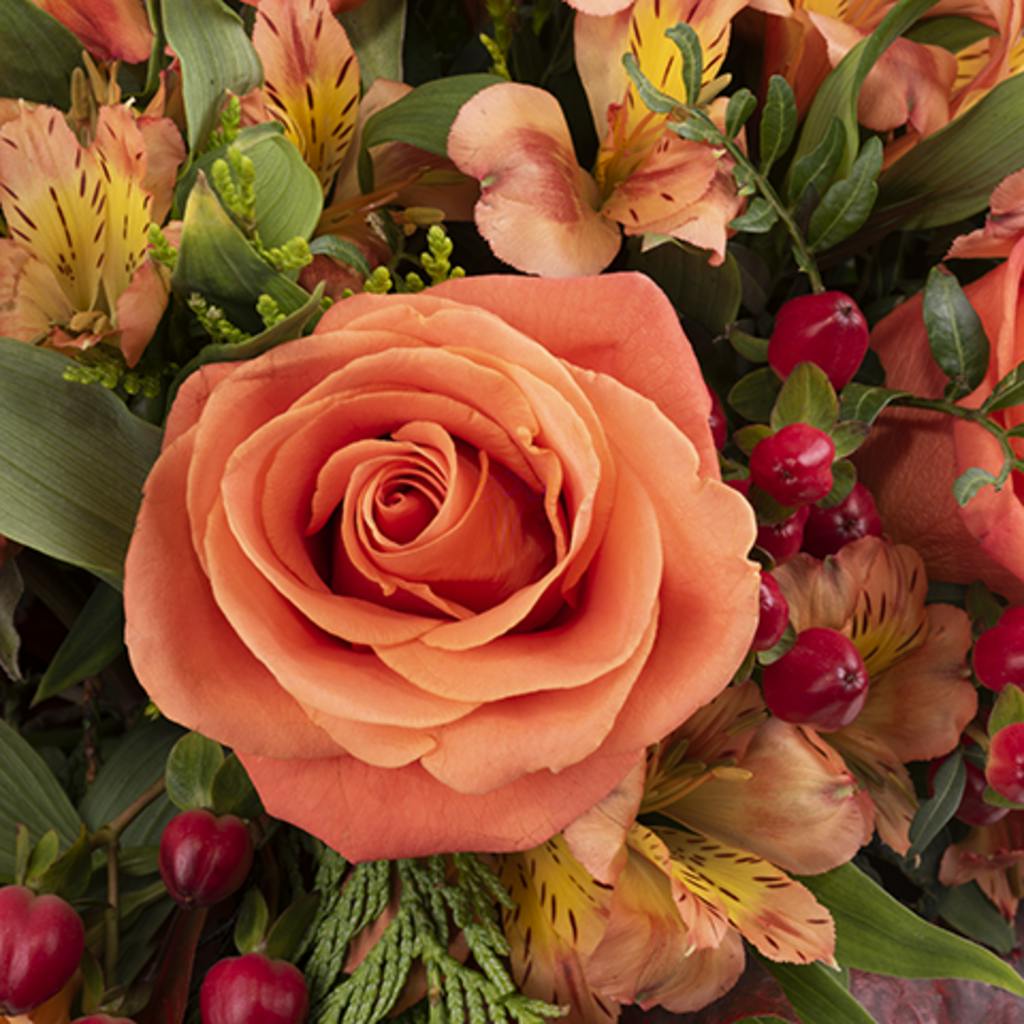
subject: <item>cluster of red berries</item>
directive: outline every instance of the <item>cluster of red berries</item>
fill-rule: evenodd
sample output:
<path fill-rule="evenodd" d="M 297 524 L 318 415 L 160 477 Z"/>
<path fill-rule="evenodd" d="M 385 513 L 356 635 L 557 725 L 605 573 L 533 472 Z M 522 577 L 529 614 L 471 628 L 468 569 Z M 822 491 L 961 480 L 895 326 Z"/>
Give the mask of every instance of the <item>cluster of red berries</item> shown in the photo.
<path fill-rule="evenodd" d="M 85 935 L 82 920 L 69 904 L 56 895 L 37 895 L 25 887 L 12 885 L 0 889 L 0 1014 L 13 1015 L 29 1012 L 57 994 L 71 979 L 84 953 Z M 170 896 L 185 908 L 210 907 L 240 890 L 253 863 L 253 845 L 246 823 L 233 815 L 216 816 L 205 810 L 189 810 L 174 817 L 165 828 L 160 842 L 159 869 Z M 221 960 L 208 972 L 199 991 L 202 1024 L 301 1024 L 306 1018 L 310 1001 L 302 972 L 288 962 L 272 960 L 259 953 Z M 133 1024 L 125 1018 L 97 1014 L 79 1019 L 75 1024 Z"/>

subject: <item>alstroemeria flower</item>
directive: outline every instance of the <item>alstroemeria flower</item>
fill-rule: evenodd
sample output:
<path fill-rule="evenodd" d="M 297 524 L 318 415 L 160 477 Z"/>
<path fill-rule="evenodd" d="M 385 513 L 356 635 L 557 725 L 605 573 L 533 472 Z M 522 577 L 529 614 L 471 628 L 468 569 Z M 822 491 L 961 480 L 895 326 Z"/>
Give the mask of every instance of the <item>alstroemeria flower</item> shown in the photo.
<path fill-rule="evenodd" d="M 1012 812 L 992 825 L 972 828 L 966 839 L 947 848 L 940 863 L 939 880 L 944 886 L 955 886 L 974 881 L 1008 921 L 1015 919 L 1024 882 L 1024 812 Z"/>
<path fill-rule="evenodd" d="M 103 60 L 121 60 L 131 64 L 140 63 L 149 59 L 154 39 L 143 0 L 33 0 L 35 4 L 60 22 L 79 39 L 85 49 Z"/>
<path fill-rule="evenodd" d="M 731 177 L 731 160 L 712 145 L 682 139 L 667 129 L 667 116 L 650 112 L 640 100 L 621 63 L 622 54 L 631 51 L 644 75 L 663 91 L 684 103 L 680 50 L 665 36 L 666 30 L 683 21 L 691 25 L 700 37 L 704 54 L 703 84 L 711 93 L 728 46 L 731 20 L 747 0 L 718 0 L 707 5 L 688 0 L 640 0 L 611 17 L 576 16 L 575 57 L 602 143 L 591 174 L 578 165 L 568 127 L 556 99 L 543 89 L 512 83 L 497 84 L 481 91 L 462 107 L 449 133 L 448 152 L 458 168 L 481 182 L 482 194 L 475 212 L 476 225 L 498 257 L 520 270 L 554 277 L 593 273 L 607 267 L 619 249 L 621 234 L 670 236 L 711 251 L 713 264 L 723 261 L 728 225 L 743 206 Z M 783 0 L 759 0 L 751 5 L 781 13 L 789 9 Z"/>
<path fill-rule="evenodd" d="M 857 719 L 848 727 L 819 736 L 838 751 L 872 797 L 877 833 L 893 850 L 904 854 L 909 846 L 908 830 L 918 804 L 905 763 L 941 757 L 957 746 L 962 731 L 975 714 L 978 700 L 965 663 L 972 636 L 965 612 L 948 604 L 925 604 L 927 579 L 921 557 L 910 547 L 892 545 L 872 536 L 849 544 L 824 562 L 802 553 L 773 572 L 789 604 L 791 622 L 798 632 L 811 627 L 833 628 L 848 636 L 859 650 L 871 679 L 867 702 Z"/>
<path fill-rule="evenodd" d="M 981 258 L 996 258 L 1009 257 L 1016 242 L 1024 237 L 1024 168 L 1002 180 L 992 193 L 985 225 L 981 228 L 955 239 L 947 253 L 946 259 Z"/>
<path fill-rule="evenodd" d="M 526 992 L 570 1006 L 570 1024 L 617 1019 L 620 1004 L 660 1005 L 677 1013 L 700 1009 L 728 990 L 743 971 L 742 936 L 769 959 L 784 962 L 833 961 L 833 920 L 810 892 L 778 867 L 779 860 L 804 873 L 822 872 L 849 860 L 870 834 L 870 823 L 853 778 L 837 756 L 806 731 L 766 717 L 756 686 L 746 684 L 728 689 L 655 750 L 646 768 L 642 763 L 605 799 L 542 847 L 504 858 L 502 876 L 511 891 L 516 908 L 505 917 L 514 974 Z M 680 827 L 644 826 L 636 814 L 656 813 L 679 822 Z"/>
<path fill-rule="evenodd" d="M 0 198 L 10 238 L 0 240 L 0 333 L 27 342 L 85 349 L 103 340 L 119 346 L 129 367 L 137 362 L 164 312 L 169 292 L 166 272 L 147 257 L 147 232 L 154 215 L 154 205 L 167 203 L 184 147 L 171 122 L 147 125 L 150 139 L 127 105 L 101 107 L 94 140 L 83 148 L 58 110 L 48 107 L 23 108 L 18 117 L 0 128 Z M 150 167 L 147 140 L 159 145 L 160 157 Z"/>

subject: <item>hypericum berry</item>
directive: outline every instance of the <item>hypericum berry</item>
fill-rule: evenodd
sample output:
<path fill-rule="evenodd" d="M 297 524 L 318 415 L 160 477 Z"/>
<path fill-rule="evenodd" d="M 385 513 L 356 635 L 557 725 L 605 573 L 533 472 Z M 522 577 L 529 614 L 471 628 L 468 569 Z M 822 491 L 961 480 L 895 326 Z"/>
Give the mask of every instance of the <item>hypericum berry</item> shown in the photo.
<path fill-rule="evenodd" d="M 714 390 L 708 387 L 708 391 L 711 399 L 711 411 L 709 417 L 709 424 L 715 446 L 719 451 L 724 448 L 728 438 L 728 426 L 725 412 L 720 399 Z"/>
<path fill-rule="evenodd" d="M 1024 803 L 1024 723 L 1017 722 L 1003 727 L 992 737 L 988 753 L 985 775 L 989 785 L 1005 798 L 1017 803 Z"/>
<path fill-rule="evenodd" d="M 769 365 L 784 379 L 801 362 L 812 362 L 821 368 L 837 391 L 846 386 L 859 368 L 867 351 L 869 338 L 867 323 L 856 302 L 844 292 L 830 291 L 795 298 L 785 303 L 777 315 L 768 348 Z"/>
<path fill-rule="evenodd" d="M 828 434 L 804 423 L 794 423 L 761 440 L 752 451 L 749 465 L 751 478 L 754 484 L 784 506 L 795 506 L 813 503 L 826 496 L 832 488 L 832 464 L 835 454 L 835 446 Z"/>
<path fill-rule="evenodd" d="M 240 888 L 249 872 L 253 859 L 252 841 L 245 823 L 233 815 L 216 816 L 206 810 L 189 810 L 174 817 L 165 828 L 160 840 L 159 861 L 160 874 L 173 900 L 185 907 L 208 907 L 222 901 Z"/>
<path fill-rule="evenodd" d="M 973 654 L 973 667 L 979 683 L 999 693 L 1007 684 L 1014 683 L 1024 688 L 1024 607 L 1013 607 L 1004 611 L 996 626 L 982 633 L 975 642 Z"/>
<path fill-rule="evenodd" d="M 764 668 L 762 681 L 764 699 L 769 709 L 776 717 L 792 723 L 811 725 L 825 731 L 836 730 L 850 724 L 861 711 L 867 696 L 869 678 L 861 656 L 851 641 L 835 630 L 815 627 L 799 633 L 793 647 L 781 658 Z"/>
<path fill-rule="evenodd" d="M 758 527 L 756 546 L 762 549 L 772 556 L 776 564 L 781 564 L 799 552 L 802 546 L 805 524 L 809 514 L 808 506 L 800 508 L 790 517 L 777 524 L 763 524 Z"/>
<path fill-rule="evenodd" d="M 789 619 L 789 606 L 777 582 L 770 573 L 762 571 L 760 580 L 758 625 L 751 645 L 753 650 L 758 651 L 768 650 L 779 642 L 785 632 Z"/>
<path fill-rule="evenodd" d="M 244 956 L 219 961 L 207 974 L 200 989 L 200 1007 L 202 1024 L 300 1024 L 306 1019 L 309 1003 L 307 988 L 303 974 L 290 963 L 269 959 L 261 954 L 251 953 Z"/>
<path fill-rule="evenodd" d="M 81 919 L 68 903 L 54 895 L 38 896 L 23 886 L 8 886 L 0 889 L 0 1014 L 15 1015 L 28 1012 L 54 996 L 66 985 L 78 967 L 84 948 L 84 929 Z"/>
<path fill-rule="evenodd" d="M 993 824 L 1007 815 L 1010 809 L 991 805 L 984 801 L 984 793 L 987 785 L 985 775 L 974 763 L 965 758 L 965 786 L 961 800 L 954 816 L 966 824 L 974 826 L 985 826 Z M 946 759 L 944 758 L 932 762 L 928 769 L 928 780 L 931 787 L 939 769 Z"/>
<path fill-rule="evenodd" d="M 836 553 L 847 544 L 867 536 L 882 536 L 882 523 L 871 492 L 859 481 L 840 504 L 826 510 L 812 505 L 804 530 L 803 549 L 816 557 L 822 558 Z"/>

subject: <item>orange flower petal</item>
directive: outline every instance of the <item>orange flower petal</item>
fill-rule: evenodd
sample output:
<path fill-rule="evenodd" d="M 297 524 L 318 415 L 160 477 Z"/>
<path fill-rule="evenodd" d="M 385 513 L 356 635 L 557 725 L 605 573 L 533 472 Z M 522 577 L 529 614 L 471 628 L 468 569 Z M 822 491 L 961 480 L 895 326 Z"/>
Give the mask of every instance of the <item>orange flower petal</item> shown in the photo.
<path fill-rule="evenodd" d="M 63 24 L 74 34 L 89 51 L 103 60 L 122 60 L 131 64 L 141 63 L 149 58 L 153 43 L 153 36 L 144 4 L 138 0 L 33 0 L 44 10 Z"/>
<path fill-rule="evenodd" d="M 481 182 L 481 196 L 475 208 L 476 225 L 498 258 L 522 271 L 556 277 L 598 273 L 612 261 L 620 246 L 619 229 L 599 215 L 597 187 L 590 175 L 578 166 L 569 132 L 557 100 L 549 93 L 536 87 L 510 83 L 491 86 L 474 95 L 461 109 L 451 128 L 447 151 L 459 170 Z"/>

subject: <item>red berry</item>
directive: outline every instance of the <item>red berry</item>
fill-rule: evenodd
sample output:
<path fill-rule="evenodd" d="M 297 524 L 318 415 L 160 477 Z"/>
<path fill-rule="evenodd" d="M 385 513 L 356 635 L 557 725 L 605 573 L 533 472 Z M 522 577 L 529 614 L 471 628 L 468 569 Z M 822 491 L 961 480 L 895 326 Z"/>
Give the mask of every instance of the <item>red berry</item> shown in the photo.
<path fill-rule="evenodd" d="M 251 953 L 244 956 L 220 961 L 207 973 L 200 990 L 201 1024 L 300 1024 L 306 1019 L 309 1002 L 304 975 L 288 962 L 269 959 L 261 954 Z"/>
<path fill-rule="evenodd" d="M 78 967 L 84 948 L 84 929 L 81 919 L 68 903 L 54 895 L 38 896 L 23 886 L 8 886 L 0 889 L 0 1014 L 15 1015 L 34 1009 L 58 993 L 71 978 Z"/>
<path fill-rule="evenodd" d="M 853 377 L 864 359 L 869 341 L 867 322 L 855 301 L 843 292 L 830 291 L 795 298 L 785 303 L 777 315 L 768 348 L 769 365 L 785 379 L 800 362 L 812 362 L 821 368 L 837 391 L 842 389 Z"/>
<path fill-rule="evenodd" d="M 966 824 L 974 826 L 985 826 L 993 824 L 1007 815 L 1010 809 L 991 805 L 984 801 L 984 793 L 987 785 L 985 775 L 974 763 L 965 757 L 965 788 L 955 816 Z M 930 763 L 928 771 L 928 779 L 930 787 L 938 770 L 947 758 L 943 758 Z"/>
<path fill-rule="evenodd" d="M 999 693 L 1008 684 L 1012 682 L 1024 688 L 1024 607 L 1013 607 L 1004 611 L 996 626 L 982 633 L 975 643 L 973 654 L 974 671 L 981 684 Z"/>
<path fill-rule="evenodd" d="M 177 903 L 189 907 L 208 907 L 222 901 L 240 888 L 249 872 L 253 859 L 252 841 L 245 823 L 233 815 L 217 816 L 206 810 L 190 810 L 176 816 L 166 826 L 161 837 L 159 856 L 160 873 L 171 896 Z"/>
<path fill-rule="evenodd" d="M 797 724 L 807 724 L 826 731 L 839 729 L 851 723 L 861 711 L 867 696 L 869 677 L 859 653 L 851 641 L 837 631 L 825 628 L 811 628 L 798 634 L 795 645 L 782 657 L 764 668 L 762 682 L 765 701 L 770 711 L 778 718 Z"/>
<path fill-rule="evenodd" d="M 764 524 L 759 526 L 756 539 L 756 546 L 769 553 L 777 564 L 781 564 L 799 552 L 802 544 L 805 524 L 809 514 L 809 507 L 805 506 L 798 509 L 793 515 L 779 523 L 770 525 Z"/>
<path fill-rule="evenodd" d="M 828 509 L 811 506 L 804 532 L 803 548 L 819 559 L 836 553 L 848 543 L 866 536 L 882 536 L 882 523 L 870 491 L 862 484 L 857 482 L 847 497 L 838 505 Z"/>
<path fill-rule="evenodd" d="M 709 424 L 715 446 L 719 451 L 724 448 L 728 438 L 728 426 L 725 411 L 717 394 L 709 386 L 708 390 L 711 400 L 711 411 L 709 417 Z"/>
<path fill-rule="evenodd" d="M 755 446 L 750 457 L 750 473 L 753 483 L 783 505 L 795 506 L 813 503 L 826 496 L 832 488 L 832 464 L 835 454 L 835 446 L 829 435 L 807 424 L 794 423 L 763 439 Z"/>
<path fill-rule="evenodd" d="M 762 651 L 770 649 L 782 638 L 789 620 L 789 606 L 777 582 L 770 573 L 762 571 L 760 583 L 759 602 L 759 618 L 757 628 L 752 643 L 753 650 Z"/>
<path fill-rule="evenodd" d="M 989 785 L 1005 798 L 1017 803 L 1024 803 L 1024 721 L 1004 726 L 992 737 L 989 749 L 985 775 Z"/>

